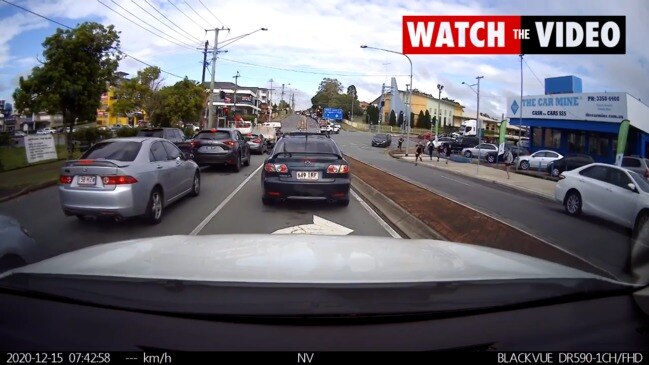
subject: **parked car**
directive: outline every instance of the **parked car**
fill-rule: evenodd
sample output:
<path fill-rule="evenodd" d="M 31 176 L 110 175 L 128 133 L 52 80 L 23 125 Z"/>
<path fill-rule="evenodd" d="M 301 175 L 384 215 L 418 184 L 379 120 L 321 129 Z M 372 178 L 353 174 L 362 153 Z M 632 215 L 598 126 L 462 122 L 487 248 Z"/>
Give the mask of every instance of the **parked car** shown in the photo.
<path fill-rule="evenodd" d="M 645 178 L 649 179 L 649 159 L 636 156 L 624 156 L 622 159 L 621 166 L 627 169 L 634 171 L 640 175 L 645 177 Z"/>
<path fill-rule="evenodd" d="M 242 134 L 237 129 L 227 128 L 200 131 L 191 142 L 193 159 L 200 165 L 204 164 L 217 165 L 231 165 L 236 172 L 240 171 L 242 165 L 248 166 L 250 164 L 251 156 L 250 148 Z"/>
<path fill-rule="evenodd" d="M 480 140 L 474 136 L 463 136 L 458 138 L 451 142 L 444 142 L 441 144 L 450 148 L 453 153 L 457 153 L 461 152 L 464 148 L 468 148 L 476 146 L 480 144 Z"/>
<path fill-rule="evenodd" d="M 333 128 L 331 124 L 326 122 L 324 122 L 320 124 L 320 132 L 323 133 L 329 133 L 333 132 Z"/>
<path fill-rule="evenodd" d="M 453 143 L 455 140 L 455 138 L 441 136 L 436 139 L 432 139 L 433 146 L 437 149 L 441 146 L 446 143 Z"/>
<path fill-rule="evenodd" d="M 372 139 L 371 145 L 374 147 L 387 147 L 391 146 L 391 135 L 389 134 L 376 134 Z"/>
<path fill-rule="evenodd" d="M 649 182 L 637 173 L 618 166 L 599 163 L 594 163 L 569 171 L 564 171 L 560 176 L 555 188 L 555 200 L 564 205 L 565 210 L 568 214 L 576 216 L 582 213 L 596 216 L 632 229 L 635 240 L 640 230 L 649 220 Z"/>
<path fill-rule="evenodd" d="M 481 158 L 486 156 L 488 152 L 492 152 L 497 153 L 498 149 L 497 145 L 486 143 L 482 143 L 473 147 L 461 149 L 461 154 L 467 158 L 473 158 L 475 155 Z"/>
<path fill-rule="evenodd" d="M 11 269 L 35 262 L 45 257 L 45 253 L 43 245 L 37 245 L 35 241 L 30 235 L 28 231 L 22 226 L 18 220 L 6 215 L 0 215 L 0 273 L 5 271 Z"/>
<path fill-rule="evenodd" d="M 497 159 L 499 161 L 504 161 L 504 154 L 507 150 L 511 151 L 513 157 L 516 158 L 516 157 L 529 155 L 529 151 L 523 147 L 511 145 L 507 145 L 503 147 L 503 152 L 497 155 L 497 151 L 491 151 L 486 154 L 485 159 L 490 163 L 495 163 Z M 498 152 L 500 152 L 500 148 L 499 150 Z"/>
<path fill-rule="evenodd" d="M 546 169 L 549 174 L 554 177 L 558 177 L 562 172 L 572 170 L 576 168 L 584 166 L 595 162 L 590 155 L 578 154 L 573 155 L 565 156 L 559 159 L 548 164 Z"/>
<path fill-rule="evenodd" d="M 514 159 L 514 166 L 523 170 L 527 170 L 531 168 L 536 169 L 540 168 L 543 169 L 547 168 L 548 164 L 559 159 L 563 157 L 562 155 L 556 152 L 548 150 L 540 150 L 530 155 L 526 156 L 520 156 Z"/>
<path fill-rule="evenodd" d="M 291 199 L 315 199 L 333 202 L 346 207 L 349 203 L 350 177 L 350 169 L 340 150 L 334 141 L 328 136 L 316 133 L 297 132 L 285 134 L 283 138 L 278 141 L 271 154 L 265 162 L 261 177 L 263 189 L 262 202 L 266 205 L 282 200 Z"/>
<path fill-rule="evenodd" d="M 27 134 L 25 132 L 21 131 L 15 131 L 13 135 L 15 137 L 25 137 Z"/>
<path fill-rule="evenodd" d="M 184 134 L 180 129 L 176 128 L 153 128 L 149 129 L 143 129 L 137 132 L 137 137 L 152 137 L 163 138 L 168 140 L 176 145 L 183 153 L 187 154 L 187 158 L 192 158 L 192 151 L 191 142 L 186 138 Z"/>
<path fill-rule="evenodd" d="M 244 136 L 244 138 L 249 147 L 251 151 L 256 153 L 263 154 L 267 152 L 267 143 L 264 135 L 255 133 L 251 133 Z"/>
<path fill-rule="evenodd" d="M 42 135 L 55 134 L 56 132 L 55 130 L 48 127 L 47 127 L 37 130 L 36 134 L 38 135 Z"/>
<path fill-rule="evenodd" d="M 141 137 L 115 138 L 97 143 L 82 155 L 81 159 L 67 162 L 61 169 L 59 195 L 63 212 L 67 216 L 75 215 L 82 220 L 100 217 L 111 217 L 117 220 L 135 216 L 143 216 L 151 225 L 161 222 L 164 208 L 186 195 L 198 196 L 200 189 L 200 173 L 198 165 L 185 157 L 177 147 L 166 139 Z"/>

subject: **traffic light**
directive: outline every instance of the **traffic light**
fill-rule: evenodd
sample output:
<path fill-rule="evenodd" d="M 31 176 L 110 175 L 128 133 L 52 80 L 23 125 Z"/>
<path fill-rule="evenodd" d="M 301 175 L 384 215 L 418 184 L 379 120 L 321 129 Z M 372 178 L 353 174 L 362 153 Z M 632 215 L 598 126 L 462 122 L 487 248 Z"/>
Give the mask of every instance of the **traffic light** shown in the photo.
<path fill-rule="evenodd" d="M 220 99 L 224 100 L 226 95 L 224 91 L 222 89 L 219 94 L 220 98 Z"/>

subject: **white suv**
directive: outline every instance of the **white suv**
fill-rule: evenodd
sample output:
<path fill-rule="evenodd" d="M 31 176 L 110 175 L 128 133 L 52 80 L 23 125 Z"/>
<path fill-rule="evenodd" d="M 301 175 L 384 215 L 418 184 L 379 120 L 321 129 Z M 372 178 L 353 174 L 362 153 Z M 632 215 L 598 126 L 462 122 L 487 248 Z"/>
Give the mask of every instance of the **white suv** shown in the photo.
<path fill-rule="evenodd" d="M 645 177 L 645 178 L 649 179 L 649 159 L 636 156 L 624 156 L 622 160 L 621 167 L 634 171 L 640 175 Z"/>

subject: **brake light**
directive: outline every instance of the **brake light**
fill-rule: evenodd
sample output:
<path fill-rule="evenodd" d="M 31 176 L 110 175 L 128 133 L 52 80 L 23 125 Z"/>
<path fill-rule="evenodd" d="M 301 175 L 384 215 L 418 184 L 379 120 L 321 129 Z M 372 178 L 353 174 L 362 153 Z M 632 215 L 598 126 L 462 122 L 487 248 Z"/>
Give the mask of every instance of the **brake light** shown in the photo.
<path fill-rule="evenodd" d="M 341 173 L 339 174 L 344 174 L 349 173 L 349 166 L 347 165 L 329 165 L 327 169 L 327 173 L 332 174 Z"/>
<path fill-rule="evenodd" d="M 264 167 L 265 172 L 270 172 L 287 173 L 288 171 L 288 167 L 284 164 L 278 164 L 266 163 Z"/>
<path fill-rule="evenodd" d="M 89 165 L 93 163 L 94 162 L 93 160 L 85 159 L 83 160 L 78 160 L 77 162 L 82 165 Z"/>
<path fill-rule="evenodd" d="M 129 184 L 133 184 L 139 182 L 135 178 L 131 176 L 120 175 L 118 176 L 107 176 L 102 178 L 102 181 L 104 185 L 116 185 Z"/>
<path fill-rule="evenodd" d="M 59 182 L 62 184 L 71 184 L 74 177 L 65 175 L 60 175 Z"/>
<path fill-rule="evenodd" d="M 252 142 L 256 143 L 260 143 L 262 142 L 260 138 L 255 138 L 257 139 L 253 139 Z"/>
<path fill-rule="evenodd" d="M 230 146 L 230 147 L 234 147 L 236 144 L 236 142 L 231 140 L 228 140 L 223 142 L 224 144 Z"/>
<path fill-rule="evenodd" d="M 200 142 L 196 141 L 192 141 L 190 142 L 191 148 L 194 148 L 200 145 Z"/>

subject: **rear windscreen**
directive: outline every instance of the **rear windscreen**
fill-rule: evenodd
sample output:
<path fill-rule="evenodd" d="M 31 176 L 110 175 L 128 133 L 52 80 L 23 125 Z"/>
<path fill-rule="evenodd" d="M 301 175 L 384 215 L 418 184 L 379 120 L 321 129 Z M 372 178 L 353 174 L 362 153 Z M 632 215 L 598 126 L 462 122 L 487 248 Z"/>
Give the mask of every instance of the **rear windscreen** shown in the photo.
<path fill-rule="evenodd" d="M 114 141 L 112 142 L 97 143 L 93 146 L 81 156 L 81 159 L 107 159 L 121 161 L 134 161 L 141 147 L 141 142 L 134 142 Z"/>
<path fill-rule="evenodd" d="M 335 144 L 329 139 L 315 137 L 313 138 L 289 138 L 281 139 L 275 149 L 275 153 L 287 152 L 294 153 L 331 153 L 329 154 L 341 155 Z"/>
<path fill-rule="evenodd" d="M 195 137 L 195 139 L 199 139 L 218 140 L 224 140 L 231 139 L 230 134 L 230 132 L 226 131 L 218 131 L 214 132 L 202 132 L 198 133 Z"/>
<path fill-rule="evenodd" d="M 141 130 L 143 131 L 139 131 L 137 136 L 140 137 L 155 137 L 162 138 L 164 137 L 163 130 L 151 130 L 153 131 Z"/>

